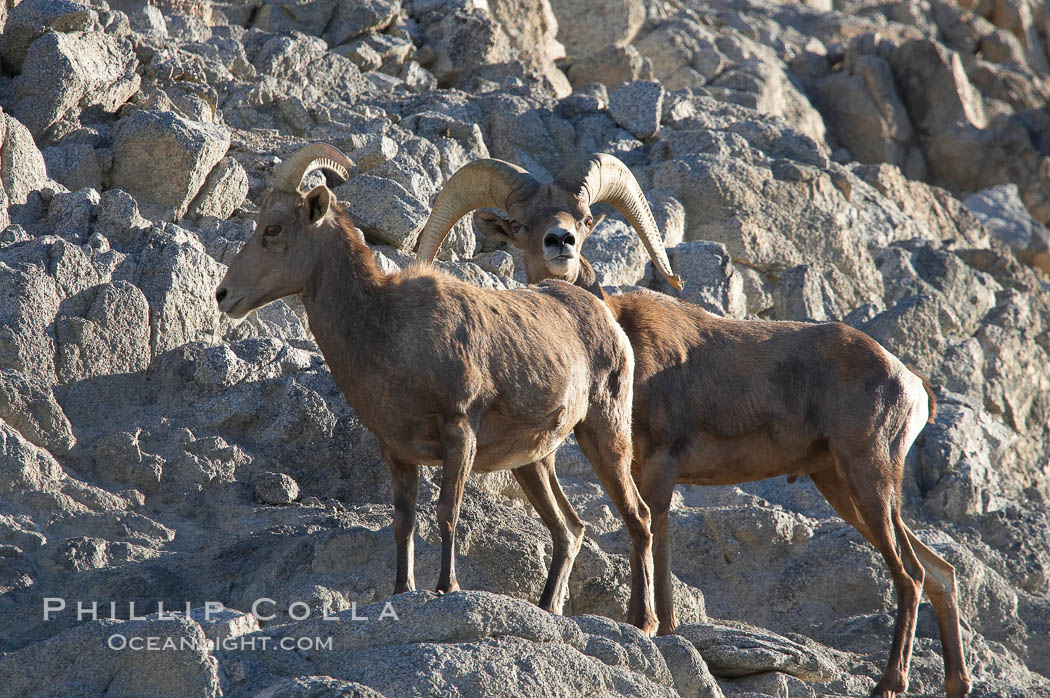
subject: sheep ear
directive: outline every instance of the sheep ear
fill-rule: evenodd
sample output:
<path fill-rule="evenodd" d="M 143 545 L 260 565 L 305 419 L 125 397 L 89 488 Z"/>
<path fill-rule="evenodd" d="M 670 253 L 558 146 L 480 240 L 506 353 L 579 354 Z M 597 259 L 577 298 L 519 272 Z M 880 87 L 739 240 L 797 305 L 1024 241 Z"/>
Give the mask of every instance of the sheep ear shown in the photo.
<path fill-rule="evenodd" d="M 518 244 L 513 233 L 510 220 L 501 217 L 489 211 L 481 210 L 476 210 L 473 215 L 473 223 L 479 233 L 486 237 L 496 240 L 502 241 L 514 245 Z"/>
<path fill-rule="evenodd" d="M 306 196 L 306 203 L 308 215 L 313 225 L 318 226 L 325 218 L 330 208 L 332 195 L 327 186 L 321 185 L 311 190 Z"/>

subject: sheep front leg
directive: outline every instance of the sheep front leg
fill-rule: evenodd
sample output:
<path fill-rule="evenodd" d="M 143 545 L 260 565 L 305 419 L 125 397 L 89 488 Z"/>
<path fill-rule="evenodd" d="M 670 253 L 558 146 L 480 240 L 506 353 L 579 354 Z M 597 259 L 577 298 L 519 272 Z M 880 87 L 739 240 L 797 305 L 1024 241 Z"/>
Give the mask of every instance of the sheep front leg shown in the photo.
<path fill-rule="evenodd" d="M 384 453 L 390 470 L 395 512 L 393 524 L 394 535 L 397 552 L 394 594 L 415 590 L 414 571 L 414 537 L 416 526 L 416 510 L 418 490 L 418 466 L 398 460 L 388 453 Z"/>
<path fill-rule="evenodd" d="M 673 634 L 677 624 L 674 605 L 673 587 L 670 564 L 669 510 L 679 470 L 678 464 L 666 450 L 662 449 L 643 460 L 637 484 L 643 500 L 650 509 L 655 577 L 655 598 L 657 615 L 659 619 L 658 636 Z"/>
<path fill-rule="evenodd" d="M 455 572 L 455 532 L 465 483 L 473 464 L 476 451 L 476 436 L 465 415 L 459 415 L 445 421 L 441 429 L 441 438 L 443 450 L 443 472 L 437 511 L 437 519 L 442 541 L 442 561 L 436 592 L 441 593 L 456 591 L 459 587 Z"/>

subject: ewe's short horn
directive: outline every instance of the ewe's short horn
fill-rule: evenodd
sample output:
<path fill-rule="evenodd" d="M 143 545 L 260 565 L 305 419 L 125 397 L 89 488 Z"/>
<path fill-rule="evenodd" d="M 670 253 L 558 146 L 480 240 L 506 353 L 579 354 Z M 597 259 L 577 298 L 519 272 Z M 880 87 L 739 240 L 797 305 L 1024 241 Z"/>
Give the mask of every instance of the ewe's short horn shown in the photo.
<path fill-rule="evenodd" d="M 434 202 L 433 209 L 420 234 L 417 259 L 426 262 L 433 260 L 449 230 L 467 213 L 478 208 L 491 207 L 507 210 L 511 200 L 525 196 L 538 186 L 538 182 L 525 170 L 508 162 L 496 159 L 481 159 L 463 166 L 453 174 L 442 188 Z"/>
<path fill-rule="evenodd" d="M 308 172 L 318 168 L 326 169 L 340 176 L 345 182 L 349 177 L 349 169 L 353 166 L 348 157 L 335 147 L 326 144 L 317 143 L 304 146 L 280 164 L 275 171 L 273 189 L 294 194 L 298 191 L 303 179 Z"/>
<path fill-rule="evenodd" d="M 589 159 L 583 176 L 572 182 L 583 199 L 590 205 L 602 202 L 608 202 L 623 214 L 639 236 L 656 268 L 675 289 L 684 287 L 681 278 L 672 271 L 656 222 L 636 179 L 627 166 L 616 157 L 606 154 L 596 154 Z"/>

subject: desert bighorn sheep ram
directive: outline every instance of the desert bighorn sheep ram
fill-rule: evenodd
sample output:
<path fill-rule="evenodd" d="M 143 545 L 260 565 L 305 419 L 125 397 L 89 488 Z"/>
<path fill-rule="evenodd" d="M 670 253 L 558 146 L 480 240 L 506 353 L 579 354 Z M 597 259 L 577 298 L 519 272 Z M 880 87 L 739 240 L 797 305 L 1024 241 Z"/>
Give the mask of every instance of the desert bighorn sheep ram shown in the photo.
<path fill-rule="evenodd" d="M 233 260 L 215 295 L 220 309 L 234 319 L 283 296 L 297 294 L 305 306 L 311 330 L 335 380 L 363 423 L 377 436 L 393 479 L 397 565 L 395 593 L 414 589 L 413 546 L 419 464 L 443 467 L 437 514 L 442 540 L 442 559 L 437 592 L 458 590 L 454 561 L 455 530 L 467 474 L 510 468 L 553 534 L 554 552 L 540 606 L 561 613 L 572 563 L 582 541 L 583 522 L 561 513 L 568 503 L 545 459 L 572 431 L 626 523 L 631 541 L 632 592 L 628 620 L 651 636 L 658 624 L 653 607 L 653 568 L 649 514 L 630 475 L 630 431 L 633 359 L 629 342 L 605 305 L 591 294 L 565 283 L 507 291 L 483 290 L 424 266 L 385 276 L 327 185 L 302 194 L 298 189 L 307 171 L 321 167 L 346 178 L 350 161 L 335 148 L 315 143 L 300 150 L 280 166 L 259 210 L 256 231 Z"/>
<path fill-rule="evenodd" d="M 934 401 L 923 380 L 867 335 L 841 323 L 817 324 L 736 320 L 715 316 L 696 306 L 648 290 L 607 296 L 578 249 L 593 227 L 590 207 L 601 200 L 619 209 L 638 232 L 658 270 L 675 285 L 655 222 L 635 178 L 624 164 L 610 155 L 597 155 L 565 172 L 553 183 L 541 184 L 520 168 L 500 160 L 480 160 L 464 166 L 446 183 L 421 234 L 419 258 L 432 259 L 450 227 L 470 210 L 489 206 L 508 212 L 509 219 L 478 211 L 473 220 L 483 234 L 503 239 L 524 250 L 529 282 L 557 277 L 586 288 L 604 298 L 631 341 L 636 356 L 633 423 L 634 475 L 652 516 L 659 633 L 671 633 L 676 626 L 671 587 L 668 512 L 675 483 L 723 485 L 774 477 L 808 475 L 838 513 L 876 547 L 888 565 L 897 591 L 898 611 L 889 663 L 874 693 L 885 698 L 905 692 L 920 593 L 924 587 L 934 607 L 941 635 L 948 697 L 967 696 L 971 685 L 962 649 L 954 568 L 915 536 L 900 517 L 901 482 L 906 453 L 934 410 Z"/>

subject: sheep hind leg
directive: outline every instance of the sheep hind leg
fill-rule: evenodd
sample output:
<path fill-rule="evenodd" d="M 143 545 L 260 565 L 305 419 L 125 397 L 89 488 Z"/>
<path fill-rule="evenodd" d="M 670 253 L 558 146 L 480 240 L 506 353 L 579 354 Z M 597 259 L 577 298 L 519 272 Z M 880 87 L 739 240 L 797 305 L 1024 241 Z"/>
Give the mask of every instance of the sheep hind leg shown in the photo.
<path fill-rule="evenodd" d="M 552 460 L 548 476 L 549 485 L 562 514 L 564 520 L 569 529 L 573 543 L 573 560 L 581 548 L 586 528 L 585 522 L 579 516 L 569 501 L 557 477 Z M 562 599 L 569 599 L 569 583 L 571 569 L 564 574 L 564 587 L 560 592 Z"/>
<path fill-rule="evenodd" d="M 568 581 L 575 558 L 579 551 L 583 536 L 583 524 L 569 505 L 570 518 L 563 509 L 562 502 L 568 505 L 558 482 L 554 466 L 554 453 L 541 460 L 515 469 L 512 473 L 540 517 L 551 533 L 553 546 L 551 562 L 545 586 L 538 605 L 543 609 L 556 614 L 562 614 L 568 591 Z"/>
<path fill-rule="evenodd" d="M 907 690 L 909 667 L 920 595 L 926 574 L 904 532 L 898 509 L 896 486 L 880 473 L 896 471 L 880 454 L 868 452 L 844 457 L 836 453 L 834 479 L 821 472 L 813 476 L 814 482 L 841 515 L 867 537 L 884 559 L 894 583 L 898 601 L 897 616 L 887 666 L 872 694 L 881 698 L 892 698 L 903 694 Z"/>
<path fill-rule="evenodd" d="M 437 508 L 437 522 L 442 541 L 441 566 L 436 591 L 441 594 L 456 591 L 460 589 L 455 572 L 455 535 L 465 483 L 473 465 L 476 449 L 476 434 L 465 415 L 458 415 L 444 421 L 441 427 L 441 439 L 443 451 L 443 471 Z"/>
<path fill-rule="evenodd" d="M 657 630 L 658 622 L 654 609 L 653 586 L 654 570 L 649 508 L 642 499 L 631 476 L 630 414 L 629 405 L 618 418 L 609 419 L 608 414 L 617 412 L 597 409 L 575 428 L 575 433 L 579 446 L 594 468 L 603 487 L 624 520 L 631 540 L 630 562 L 632 581 L 631 597 L 627 617 L 628 622 L 638 627 L 649 637 Z"/>
<path fill-rule="evenodd" d="M 971 684 L 962 647 L 955 570 L 953 566 L 920 541 L 906 525 L 905 528 L 909 541 L 926 573 L 924 588 L 934 610 L 940 633 L 945 669 L 945 685 L 947 698 L 963 698 L 969 695 Z"/>
<path fill-rule="evenodd" d="M 905 524 L 909 542 L 925 572 L 924 589 L 934 609 L 940 631 L 945 668 L 946 694 L 948 698 L 964 698 L 969 694 L 971 683 L 963 653 L 959 620 L 955 571 L 953 566 L 920 541 Z M 870 541 L 871 536 L 856 510 L 845 484 L 832 468 L 812 475 L 813 482 L 843 519 L 855 527 Z"/>
<path fill-rule="evenodd" d="M 390 471 L 394 503 L 394 510 L 393 530 L 397 552 L 394 594 L 415 590 L 414 571 L 414 537 L 416 526 L 416 510 L 418 491 L 418 466 L 394 459 L 389 453 L 384 453 Z"/>

